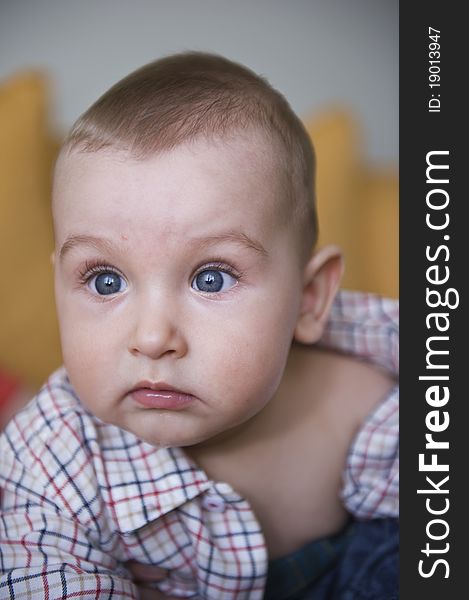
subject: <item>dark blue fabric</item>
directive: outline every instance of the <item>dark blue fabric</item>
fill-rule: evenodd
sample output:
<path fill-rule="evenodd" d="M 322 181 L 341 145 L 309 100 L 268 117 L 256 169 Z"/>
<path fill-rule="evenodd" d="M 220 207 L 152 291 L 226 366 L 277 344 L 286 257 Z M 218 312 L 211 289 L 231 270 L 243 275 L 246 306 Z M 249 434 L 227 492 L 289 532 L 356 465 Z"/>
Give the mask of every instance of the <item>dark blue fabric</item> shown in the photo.
<path fill-rule="evenodd" d="M 377 519 L 369 521 L 356 521 L 341 534 L 327 540 L 319 540 L 310 544 L 298 552 L 270 563 L 265 600 L 397 600 L 399 596 L 399 528 L 397 519 Z M 329 560 L 329 565 L 326 571 L 317 568 L 316 554 L 323 552 L 328 540 L 337 551 L 335 558 Z M 310 560 L 310 578 L 305 577 L 305 560 Z M 324 566 L 324 560 L 319 562 Z"/>
<path fill-rule="evenodd" d="M 329 572 L 338 562 L 342 555 L 353 534 L 353 525 L 347 527 L 336 535 L 319 539 L 309 543 L 297 551 L 269 562 L 268 576 L 265 589 L 264 600 L 283 600 L 297 597 L 325 574 Z"/>

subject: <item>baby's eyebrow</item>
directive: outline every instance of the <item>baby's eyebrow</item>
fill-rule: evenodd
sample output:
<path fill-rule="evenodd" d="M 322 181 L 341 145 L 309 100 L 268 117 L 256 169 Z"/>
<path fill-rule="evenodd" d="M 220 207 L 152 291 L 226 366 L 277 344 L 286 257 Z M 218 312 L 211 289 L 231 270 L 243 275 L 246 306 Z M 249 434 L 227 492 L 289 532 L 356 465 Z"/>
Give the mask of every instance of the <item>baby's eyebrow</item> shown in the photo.
<path fill-rule="evenodd" d="M 211 246 L 220 243 L 227 242 L 236 243 L 247 248 L 255 251 L 264 257 L 268 257 L 268 252 L 260 242 L 255 240 L 243 232 L 229 231 L 217 235 L 205 236 L 201 238 L 195 238 L 194 240 L 201 246 Z"/>
<path fill-rule="evenodd" d="M 114 248 L 114 246 L 112 242 L 106 239 L 88 235 L 72 235 L 67 238 L 60 249 L 59 256 L 61 261 L 67 253 L 75 247 L 84 245 L 92 247 L 101 252 L 106 251 L 108 252 Z"/>
<path fill-rule="evenodd" d="M 268 252 L 260 242 L 255 240 L 244 232 L 231 231 L 197 238 L 192 238 L 191 242 L 201 247 L 212 246 L 217 244 L 229 242 L 238 244 L 256 252 L 264 258 L 268 256 Z M 83 246 L 89 246 L 100 252 L 109 252 L 116 249 L 114 243 L 107 239 L 89 235 L 71 235 L 66 239 L 61 248 L 59 254 L 60 260 L 63 260 L 66 254 L 76 247 Z"/>

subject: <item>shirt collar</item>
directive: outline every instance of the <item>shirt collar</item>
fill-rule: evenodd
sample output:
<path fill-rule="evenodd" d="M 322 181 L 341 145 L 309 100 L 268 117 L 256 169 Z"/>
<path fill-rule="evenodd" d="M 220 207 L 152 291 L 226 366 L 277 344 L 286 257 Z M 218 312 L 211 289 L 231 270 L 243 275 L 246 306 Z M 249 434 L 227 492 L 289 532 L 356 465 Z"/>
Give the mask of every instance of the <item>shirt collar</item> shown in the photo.
<path fill-rule="evenodd" d="M 156 448 L 140 440 L 133 434 L 113 426 L 103 424 L 101 431 L 102 440 L 104 477 L 119 484 L 105 485 L 106 503 L 117 528 L 123 534 L 136 531 L 150 522 L 160 518 L 208 490 L 212 485 L 205 473 L 192 462 L 182 448 Z"/>

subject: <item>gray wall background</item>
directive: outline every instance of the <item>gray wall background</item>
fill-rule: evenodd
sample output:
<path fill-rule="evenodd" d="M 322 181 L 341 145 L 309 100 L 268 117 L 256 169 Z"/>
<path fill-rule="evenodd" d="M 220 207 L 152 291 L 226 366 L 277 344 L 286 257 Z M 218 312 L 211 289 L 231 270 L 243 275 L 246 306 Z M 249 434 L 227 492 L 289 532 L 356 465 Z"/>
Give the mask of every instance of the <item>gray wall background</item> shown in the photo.
<path fill-rule="evenodd" d="M 52 84 L 53 124 L 59 132 L 67 129 L 82 111 L 114 82 L 138 66 L 165 54 L 186 49 L 214 51 L 245 64 L 264 76 L 287 97 L 295 111 L 303 118 L 316 114 L 329 103 L 343 104 L 356 114 L 363 128 L 365 159 L 376 165 L 398 164 L 398 0 L 166 0 L 0 0 L 0 79 L 5 78 L 17 69 L 30 67 L 47 70 Z"/>

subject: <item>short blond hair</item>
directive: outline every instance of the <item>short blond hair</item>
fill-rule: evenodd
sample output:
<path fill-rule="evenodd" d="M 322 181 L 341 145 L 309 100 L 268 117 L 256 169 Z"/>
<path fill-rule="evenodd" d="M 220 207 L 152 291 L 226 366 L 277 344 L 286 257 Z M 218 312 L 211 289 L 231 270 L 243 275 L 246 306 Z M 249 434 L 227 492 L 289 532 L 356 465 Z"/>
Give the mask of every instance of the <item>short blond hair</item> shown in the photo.
<path fill-rule="evenodd" d="M 65 141 L 64 147 L 69 150 L 92 152 L 111 147 L 127 151 L 135 158 L 144 159 L 160 152 L 168 151 L 199 136 L 222 137 L 231 132 L 242 131 L 255 127 L 275 142 L 271 148 L 281 148 L 283 169 L 286 173 L 287 207 L 289 218 L 299 223 L 302 248 L 308 256 L 318 237 L 314 189 L 315 169 L 314 152 L 310 138 L 301 121 L 293 111 L 284 96 L 274 89 L 267 80 L 241 65 L 218 55 L 199 52 L 186 52 L 168 56 L 145 65 L 120 80 L 99 98 L 75 123 Z"/>

